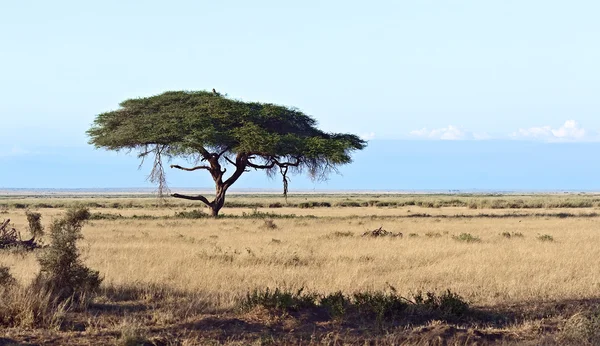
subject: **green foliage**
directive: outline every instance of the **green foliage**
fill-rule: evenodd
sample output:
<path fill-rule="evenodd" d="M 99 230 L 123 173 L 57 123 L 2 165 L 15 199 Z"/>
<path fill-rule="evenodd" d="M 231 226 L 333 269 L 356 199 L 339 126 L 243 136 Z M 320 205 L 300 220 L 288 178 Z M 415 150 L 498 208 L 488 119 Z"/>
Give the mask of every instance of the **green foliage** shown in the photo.
<path fill-rule="evenodd" d="M 374 318 L 379 324 L 385 320 L 397 319 L 408 306 L 408 302 L 402 297 L 393 292 L 388 293 L 382 292 L 368 292 L 364 293 L 359 292 L 352 295 L 353 304 L 361 317 Z"/>
<path fill-rule="evenodd" d="M 27 210 L 26 215 L 28 223 L 28 229 L 32 237 L 38 238 L 44 235 L 44 228 L 41 223 L 41 213 L 28 211 Z"/>
<path fill-rule="evenodd" d="M 90 211 L 85 208 L 70 208 L 63 218 L 55 220 L 50 227 L 50 245 L 38 259 L 40 266 L 40 272 L 34 282 L 34 286 L 43 291 L 49 292 L 60 300 L 64 300 L 74 296 L 76 300 L 97 290 L 102 280 L 99 276 L 99 272 L 91 270 L 82 263 L 77 245 L 77 241 L 83 238 L 81 231 L 83 225 L 90 217 Z"/>
<path fill-rule="evenodd" d="M 462 316 L 467 312 L 469 307 L 467 302 L 457 294 L 448 290 L 440 295 L 431 292 L 427 292 L 424 297 L 421 291 L 412 297 L 415 305 L 421 308 L 438 313 L 444 316 Z"/>
<path fill-rule="evenodd" d="M 462 233 L 458 236 L 452 236 L 453 239 L 458 241 L 470 243 L 479 242 L 482 240 L 480 238 L 472 235 L 468 233 Z"/>
<path fill-rule="evenodd" d="M 351 300 L 340 291 L 334 293 L 324 296 L 320 298 L 319 303 L 321 306 L 325 307 L 330 317 L 335 319 L 342 318 L 346 314 L 347 310 L 351 304 Z"/>
<path fill-rule="evenodd" d="M 297 291 L 275 289 L 255 290 L 248 293 L 239 303 L 240 308 L 246 311 L 258 306 L 283 312 L 296 312 L 303 309 L 325 310 L 330 318 L 341 320 L 356 318 L 369 321 L 375 321 L 378 325 L 403 319 L 426 318 L 452 319 L 464 316 L 469 310 L 469 305 L 463 298 L 449 290 L 439 295 L 428 291 L 425 295 L 420 292 L 413 296 L 412 300 L 398 295 L 392 286 L 390 291 L 386 292 L 380 291 L 357 292 L 348 296 L 340 291 L 324 295 L 320 295 L 304 292 L 303 288 Z"/>
<path fill-rule="evenodd" d="M 197 209 L 193 209 L 195 210 L 176 212 L 175 214 L 175 218 L 194 219 L 200 219 L 209 217 L 209 215 L 201 210 Z"/>
<path fill-rule="evenodd" d="M 263 165 L 277 164 L 269 168 L 280 168 L 283 162 L 299 163 L 290 167 L 296 172 L 307 170 L 312 177 L 321 178 L 337 166 L 351 162 L 351 152 L 363 149 L 367 143 L 353 134 L 326 133 L 318 129 L 316 120 L 296 109 L 267 103 L 247 102 L 228 98 L 216 92 L 198 91 L 173 91 L 154 96 L 123 101 L 120 109 L 97 115 L 93 125 L 87 132 L 94 147 L 112 150 L 136 150 L 141 158 L 151 154 L 158 156 L 179 157 L 192 159 L 218 157 L 231 155 L 236 157 L 236 169 L 259 168 Z"/>
<path fill-rule="evenodd" d="M 251 292 L 247 293 L 246 297 L 241 301 L 240 306 L 243 310 L 248 310 L 257 306 L 284 311 L 297 311 L 306 308 L 312 308 L 316 307 L 316 303 L 317 295 L 313 294 L 305 293 L 303 287 L 296 291 L 284 290 L 277 288 L 274 291 L 267 288 L 263 290 L 256 289 Z"/>

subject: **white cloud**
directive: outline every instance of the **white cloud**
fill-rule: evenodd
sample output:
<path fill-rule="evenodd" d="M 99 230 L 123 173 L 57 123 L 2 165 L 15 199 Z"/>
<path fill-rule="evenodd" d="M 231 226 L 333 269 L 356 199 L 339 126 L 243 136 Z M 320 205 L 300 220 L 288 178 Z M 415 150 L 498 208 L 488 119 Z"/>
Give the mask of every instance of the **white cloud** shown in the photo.
<path fill-rule="evenodd" d="M 479 140 L 490 139 L 491 137 L 490 135 L 484 132 L 478 132 L 476 133 L 464 130 L 462 127 L 458 127 L 453 125 L 448 126 L 443 128 L 433 129 L 430 130 L 426 128 L 411 131 L 410 135 L 414 137 L 418 137 L 428 139 L 455 140 Z"/>
<path fill-rule="evenodd" d="M 370 133 L 366 133 L 360 134 L 360 138 L 364 140 L 371 140 L 375 138 L 375 133 L 373 132 L 368 132 Z"/>
<path fill-rule="evenodd" d="M 574 120 L 567 120 L 561 127 L 554 129 L 550 126 L 534 127 L 527 129 L 520 129 L 517 131 L 510 134 L 509 137 L 516 139 L 533 139 L 549 141 L 582 141 L 591 140 L 588 136 L 589 131 L 588 131 L 583 128 Z"/>

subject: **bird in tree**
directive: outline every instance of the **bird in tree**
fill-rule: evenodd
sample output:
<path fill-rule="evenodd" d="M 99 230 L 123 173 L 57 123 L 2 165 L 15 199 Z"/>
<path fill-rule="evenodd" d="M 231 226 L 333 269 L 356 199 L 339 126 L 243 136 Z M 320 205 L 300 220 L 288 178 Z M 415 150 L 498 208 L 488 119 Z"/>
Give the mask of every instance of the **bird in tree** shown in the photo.
<path fill-rule="evenodd" d="M 209 172 L 215 183 L 215 196 L 212 201 L 202 195 L 185 195 L 174 193 L 173 197 L 201 201 L 210 208 L 212 216 L 217 216 L 224 204 L 226 192 L 242 174 L 252 169 L 265 171 L 270 177 L 280 172 L 283 182 L 283 192 L 287 197 L 288 185 L 288 173 L 307 173 L 312 179 L 324 179 L 341 165 L 350 163 L 352 152 L 366 148 L 366 142 L 356 135 L 324 132 L 317 128 L 315 119 L 294 108 L 266 103 L 248 102 L 232 99 L 215 92 L 199 91 L 171 91 L 155 96 L 126 100 L 120 103 L 119 109 L 97 115 L 87 134 L 90 138 L 89 143 L 98 148 L 117 151 L 121 150 L 136 151 L 140 159 L 153 158 L 153 167 L 148 179 L 157 185 L 160 195 L 167 189 L 163 161 L 177 158 L 196 163 L 194 167 L 169 166 L 173 168 L 188 171 L 204 170 Z M 232 173 L 226 173 L 229 165 Z"/>

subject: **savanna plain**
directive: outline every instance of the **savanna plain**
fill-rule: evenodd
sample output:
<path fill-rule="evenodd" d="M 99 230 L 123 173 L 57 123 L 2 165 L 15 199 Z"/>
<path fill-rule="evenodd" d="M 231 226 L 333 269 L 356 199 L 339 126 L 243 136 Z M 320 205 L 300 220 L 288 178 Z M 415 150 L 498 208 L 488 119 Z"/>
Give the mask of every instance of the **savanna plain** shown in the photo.
<path fill-rule="evenodd" d="M 513 195 L 451 194 L 291 194 L 286 200 L 280 195 L 252 194 L 229 195 L 219 218 L 211 218 L 201 204 L 169 198 L 161 201 L 150 195 L 6 195 L 0 198 L 0 221 L 10 219 L 10 225 L 28 239 L 26 211 L 39 213 L 47 234 L 35 240 L 48 245 L 48 225 L 74 207 L 87 208 L 90 214 L 77 245 L 84 265 L 99 272 L 102 281 L 98 289 L 84 298 L 43 309 L 27 288 L 40 270 L 39 258 L 48 248 L 28 250 L 17 247 L 0 248 L 0 266 L 6 267 L 15 284 L 0 286 L 0 344 L 27 345 L 402 345 L 600 345 L 600 195 L 586 194 Z"/>

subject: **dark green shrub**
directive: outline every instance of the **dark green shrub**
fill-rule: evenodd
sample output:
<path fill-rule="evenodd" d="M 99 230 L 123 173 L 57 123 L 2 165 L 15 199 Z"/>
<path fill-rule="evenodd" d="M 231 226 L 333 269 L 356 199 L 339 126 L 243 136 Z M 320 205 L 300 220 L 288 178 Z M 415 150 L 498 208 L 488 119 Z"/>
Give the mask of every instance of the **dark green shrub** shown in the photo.
<path fill-rule="evenodd" d="M 439 296 L 432 292 L 428 292 L 424 295 L 420 292 L 413 296 L 413 300 L 417 309 L 424 309 L 434 313 L 439 314 L 444 317 L 459 317 L 467 313 L 469 306 L 465 300 L 457 294 L 448 290 Z"/>
<path fill-rule="evenodd" d="M 94 271 L 88 268 L 82 263 L 77 245 L 77 241 L 83 238 L 81 232 L 84 223 L 91 217 L 88 208 L 71 208 L 63 218 L 55 220 L 50 227 L 50 245 L 38 259 L 40 266 L 40 272 L 35 279 L 33 286 L 39 290 L 49 292 L 59 300 L 64 300 L 72 297 L 76 300 L 94 293 L 99 287 L 102 280 L 98 271 Z"/>
<path fill-rule="evenodd" d="M 257 306 L 261 306 L 268 309 L 276 309 L 282 311 L 297 311 L 304 308 L 312 308 L 316 307 L 316 301 L 318 297 L 316 294 L 303 293 L 304 289 L 302 288 L 295 292 L 287 290 L 281 290 L 277 287 L 274 291 L 267 288 L 264 290 L 255 289 L 247 294 L 240 304 L 241 310 L 249 310 Z"/>
<path fill-rule="evenodd" d="M 354 293 L 352 297 L 354 307 L 359 315 L 363 317 L 375 318 L 378 323 L 379 323 L 385 320 L 394 319 L 400 316 L 405 311 L 408 306 L 407 301 L 394 293 L 373 292 L 358 293 Z"/>
<path fill-rule="evenodd" d="M 198 219 L 205 218 L 209 217 L 209 215 L 201 210 L 197 209 L 193 209 L 195 210 L 176 212 L 175 215 L 176 218 L 193 219 Z"/>
<path fill-rule="evenodd" d="M 326 309 L 330 317 L 335 319 L 339 318 L 343 318 L 348 308 L 351 304 L 351 301 L 340 291 L 321 297 L 319 301 L 319 304 Z"/>

